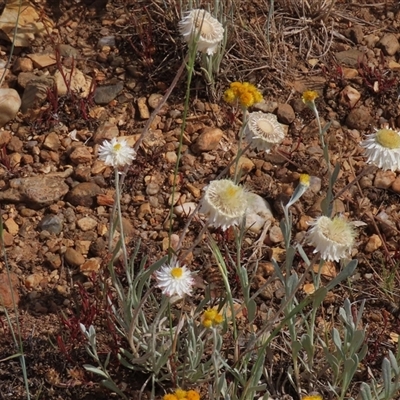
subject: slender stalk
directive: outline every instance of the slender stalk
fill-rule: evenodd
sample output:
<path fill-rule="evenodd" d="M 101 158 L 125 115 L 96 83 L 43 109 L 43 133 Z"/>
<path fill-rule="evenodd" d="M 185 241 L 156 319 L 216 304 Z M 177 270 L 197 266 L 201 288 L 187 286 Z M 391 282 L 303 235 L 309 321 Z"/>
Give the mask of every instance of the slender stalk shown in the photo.
<path fill-rule="evenodd" d="M 117 168 L 115 168 L 115 177 L 116 199 L 116 207 L 118 218 L 120 233 L 121 246 L 123 254 L 124 266 L 125 270 L 127 271 L 129 265 L 124 233 L 122 215 L 121 204 L 120 191 L 119 178 L 120 174 Z M 127 273 L 126 275 L 130 285 L 131 283 L 131 275 Z"/>
<path fill-rule="evenodd" d="M 177 155 L 177 159 L 175 165 L 174 172 L 174 176 L 172 188 L 170 211 L 169 236 L 169 249 L 171 245 L 171 239 L 173 223 L 173 210 L 175 201 L 175 192 L 177 183 L 177 179 L 182 152 L 183 140 L 184 133 L 186 126 L 186 122 L 189 110 L 190 93 L 191 83 L 194 71 L 194 65 L 196 57 L 197 49 L 197 42 L 193 42 L 189 47 L 189 52 L 185 59 L 185 63 L 188 59 L 187 71 L 188 71 L 186 87 L 185 97 L 184 108 L 180 133 L 179 140 L 179 145 Z"/>

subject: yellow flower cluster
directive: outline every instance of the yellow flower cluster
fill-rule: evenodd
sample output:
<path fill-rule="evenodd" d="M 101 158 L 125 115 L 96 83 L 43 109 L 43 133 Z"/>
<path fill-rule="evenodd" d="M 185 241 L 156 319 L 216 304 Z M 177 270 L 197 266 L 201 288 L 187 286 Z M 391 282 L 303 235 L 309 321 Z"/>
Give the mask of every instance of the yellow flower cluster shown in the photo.
<path fill-rule="evenodd" d="M 259 102 L 263 99 L 262 95 L 255 86 L 247 82 L 234 82 L 230 84 L 230 88 L 225 91 L 224 95 L 224 99 L 226 102 L 231 104 L 237 101 L 241 104 L 240 105 L 247 108 Z"/>
<path fill-rule="evenodd" d="M 319 393 L 314 393 L 316 394 L 311 394 L 307 396 L 302 397 L 302 400 L 323 400 L 322 394 L 321 396 Z"/>
<path fill-rule="evenodd" d="M 205 311 L 204 312 L 202 318 L 202 323 L 205 328 L 209 328 L 213 326 L 221 324 L 223 321 L 223 316 L 219 314 L 218 314 L 217 310 L 213 309 L 209 309 Z"/>
<path fill-rule="evenodd" d="M 191 390 L 187 391 L 179 388 L 175 390 L 174 394 L 168 394 L 164 395 L 163 400 L 200 400 L 200 396 L 198 392 L 194 390 Z"/>
<path fill-rule="evenodd" d="M 302 99 L 305 104 L 314 102 L 316 98 L 320 97 L 316 91 L 308 90 L 309 91 L 305 91 L 302 96 Z"/>

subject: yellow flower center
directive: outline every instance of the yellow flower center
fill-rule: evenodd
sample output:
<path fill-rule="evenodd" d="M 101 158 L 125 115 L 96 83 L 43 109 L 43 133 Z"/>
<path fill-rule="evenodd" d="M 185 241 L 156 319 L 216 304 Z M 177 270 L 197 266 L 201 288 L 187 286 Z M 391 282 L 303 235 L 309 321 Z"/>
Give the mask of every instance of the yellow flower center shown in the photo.
<path fill-rule="evenodd" d="M 171 270 L 171 274 L 173 278 L 178 279 L 182 277 L 183 273 L 183 271 L 181 267 L 176 267 Z"/>
<path fill-rule="evenodd" d="M 273 125 L 268 121 L 265 119 L 261 119 L 257 121 L 257 127 L 261 130 L 267 135 L 273 133 L 274 129 Z"/>
<path fill-rule="evenodd" d="M 376 134 L 376 141 L 382 146 L 389 149 L 395 149 L 400 148 L 400 135 L 396 132 L 390 129 L 380 129 Z"/>
<path fill-rule="evenodd" d="M 310 176 L 307 174 L 300 174 L 300 179 L 299 177 L 300 184 L 302 184 L 304 186 L 309 186 L 310 184 Z"/>
<path fill-rule="evenodd" d="M 342 244 L 351 244 L 354 239 L 354 232 L 351 226 L 346 220 L 340 217 L 336 217 L 331 220 L 325 216 L 320 219 L 323 220 L 321 227 L 322 233 L 329 239 L 337 243 Z"/>
<path fill-rule="evenodd" d="M 201 35 L 206 36 L 211 34 L 213 30 L 213 28 L 211 24 L 207 21 L 203 21 L 202 27 L 201 30 Z"/>
<path fill-rule="evenodd" d="M 318 93 L 315 91 L 308 90 L 310 91 L 305 91 L 302 96 L 302 99 L 304 103 L 314 102 L 317 97 L 318 97 Z"/>
<path fill-rule="evenodd" d="M 115 145 L 114 143 L 113 150 L 117 152 L 121 149 L 121 145 L 120 143 L 116 143 Z"/>
<path fill-rule="evenodd" d="M 241 187 L 233 185 L 231 185 L 224 191 L 220 193 L 220 200 L 222 203 L 226 203 L 233 204 L 237 201 L 236 197 L 237 193 L 241 191 Z"/>
<path fill-rule="evenodd" d="M 197 14 L 195 21 L 195 27 L 198 29 L 202 28 L 200 33 L 202 36 L 206 36 L 210 35 L 213 31 L 213 27 L 211 23 L 205 19 L 204 20 L 203 15 Z"/>

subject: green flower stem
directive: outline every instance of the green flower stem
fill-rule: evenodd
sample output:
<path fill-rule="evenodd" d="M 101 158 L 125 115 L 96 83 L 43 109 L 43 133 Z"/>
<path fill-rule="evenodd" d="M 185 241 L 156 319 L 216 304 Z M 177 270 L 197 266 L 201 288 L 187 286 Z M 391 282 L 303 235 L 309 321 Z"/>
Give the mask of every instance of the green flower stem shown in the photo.
<path fill-rule="evenodd" d="M 235 184 L 239 183 L 240 179 L 239 162 L 240 158 L 244 152 L 241 148 L 242 146 L 244 130 L 247 122 L 247 109 L 246 107 L 242 107 L 242 124 L 241 128 L 239 132 L 239 137 L 238 150 L 235 161 L 234 182 Z"/>
<path fill-rule="evenodd" d="M 119 179 L 119 173 L 118 168 L 115 168 L 115 177 L 116 199 L 116 209 L 117 213 L 120 232 L 120 238 L 122 251 L 123 255 L 124 267 L 127 271 L 128 267 L 128 258 L 126 246 L 125 241 L 123 225 L 121 205 L 121 199 Z M 131 283 L 131 279 L 130 274 L 126 274 L 130 285 Z M 113 233 L 114 232 L 110 231 L 110 246 L 112 239 Z M 111 245 L 109 248 L 111 249 Z"/>
<path fill-rule="evenodd" d="M 181 157 L 182 151 L 183 139 L 189 108 L 190 94 L 190 90 L 194 69 L 194 65 L 196 57 L 197 49 L 197 44 L 196 42 L 189 45 L 189 54 L 185 59 L 184 64 L 188 60 L 187 68 L 188 72 L 186 87 L 185 99 L 183 115 L 179 139 L 179 145 L 177 154 L 177 158 L 174 170 L 174 177 L 172 186 L 171 203 L 170 209 L 169 238 L 169 248 L 171 245 L 171 239 L 173 223 L 173 214 L 175 194 L 177 179 Z"/>
<path fill-rule="evenodd" d="M 220 352 L 220 347 L 218 344 L 218 338 L 217 329 L 214 327 L 210 329 L 212 330 L 213 344 L 212 356 L 214 371 L 214 391 L 215 399 L 219 399 L 220 397 L 219 388 L 218 390 L 219 384 L 219 374 L 218 374 L 220 366 L 219 357 L 220 357 L 219 350 Z"/>
<path fill-rule="evenodd" d="M 323 155 L 325 160 L 327 164 L 328 172 L 328 187 L 326 201 L 326 205 L 322 207 L 323 215 L 328 216 L 330 219 L 331 215 L 330 209 L 331 210 L 330 204 L 333 199 L 333 191 L 332 172 L 330 162 L 329 151 L 327 143 L 325 142 L 325 138 L 324 136 L 326 132 L 328 125 L 322 128 L 318 110 L 317 110 L 314 100 L 309 105 L 315 116 L 317 121 L 318 126 L 319 136 L 323 150 Z"/>

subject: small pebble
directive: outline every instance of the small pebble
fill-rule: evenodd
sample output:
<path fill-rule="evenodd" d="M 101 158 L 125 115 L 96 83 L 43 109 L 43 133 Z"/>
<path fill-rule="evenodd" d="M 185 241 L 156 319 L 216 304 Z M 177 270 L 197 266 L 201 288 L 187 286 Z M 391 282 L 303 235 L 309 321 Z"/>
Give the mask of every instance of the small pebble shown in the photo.
<path fill-rule="evenodd" d="M 157 183 L 153 182 L 151 182 L 147 185 L 146 190 L 146 194 L 148 194 L 150 196 L 154 195 L 158 193 L 160 189 L 160 187 Z"/>
<path fill-rule="evenodd" d="M 382 242 L 380 238 L 377 234 L 373 234 L 369 239 L 365 247 L 365 251 L 368 253 L 371 253 L 375 251 L 382 246 Z"/>
<path fill-rule="evenodd" d="M 388 170 L 389 171 L 378 170 L 374 180 L 374 185 L 376 188 L 387 189 L 393 184 L 396 178 L 396 174 L 392 171 Z"/>
<path fill-rule="evenodd" d="M 171 152 L 166 152 L 165 154 L 165 158 L 167 162 L 172 164 L 175 163 L 176 163 L 177 157 L 176 153 L 169 151 Z"/>
<path fill-rule="evenodd" d="M 64 253 L 65 260 L 69 265 L 74 267 L 78 267 L 83 264 L 85 260 L 84 256 L 74 249 L 70 247 L 69 246 L 66 250 L 65 255 Z"/>
<path fill-rule="evenodd" d="M 61 218 L 55 215 L 51 214 L 46 214 L 38 224 L 38 228 L 42 231 L 46 231 L 50 233 L 52 233 L 56 235 L 60 234 L 63 228 L 63 222 Z"/>
<path fill-rule="evenodd" d="M 85 232 L 88 231 L 95 229 L 97 225 L 97 221 L 94 219 L 90 217 L 86 217 L 79 219 L 77 222 L 77 224 L 80 229 Z"/>

